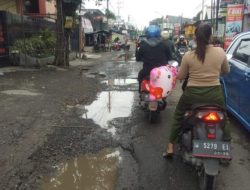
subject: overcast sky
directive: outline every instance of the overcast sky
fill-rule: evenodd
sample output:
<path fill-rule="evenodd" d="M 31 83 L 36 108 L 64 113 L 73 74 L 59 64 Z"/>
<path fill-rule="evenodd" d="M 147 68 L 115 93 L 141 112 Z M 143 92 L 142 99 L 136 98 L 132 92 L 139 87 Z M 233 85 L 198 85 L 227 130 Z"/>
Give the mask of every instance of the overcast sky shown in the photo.
<path fill-rule="evenodd" d="M 153 19 L 168 15 L 179 16 L 183 15 L 183 17 L 191 18 L 194 17 L 201 8 L 202 0 L 109 0 L 110 8 L 111 11 L 118 15 L 118 5 L 119 7 L 119 13 L 122 18 L 126 21 L 128 21 L 128 17 L 130 17 L 130 21 L 134 22 L 140 29 L 140 27 L 148 25 L 149 21 Z M 95 8 L 93 1 L 86 1 L 86 8 Z M 104 10 L 106 7 L 106 2 L 105 0 L 99 8 Z M 204 0 L 205 4 L 211 2 L 211 0 Z"/>

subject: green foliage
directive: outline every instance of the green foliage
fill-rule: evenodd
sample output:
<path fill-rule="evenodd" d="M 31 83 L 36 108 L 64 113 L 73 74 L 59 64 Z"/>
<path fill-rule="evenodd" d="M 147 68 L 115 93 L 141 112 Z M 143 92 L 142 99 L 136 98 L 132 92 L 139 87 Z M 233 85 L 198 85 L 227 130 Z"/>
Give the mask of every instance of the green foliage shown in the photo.
<path fill-rule="evenodd" d="M 55 51 L 56 38 L 54 34 L 54 33 L 51 32 L 47 30 L 42 30 L 44 31 L 40 31 L 38 35 L 35 35 L 29 38 L 21 39 L 17 40 L 11 48 L 10 47 L 11 51 L 16 51 L 29 55 L 33 57 L 39 57 L 37 58 L 48 57 L 54 55 Z"/>
<path fill-rule="evenodd" d="M 111 11 L 107 9 L 106 8 L 105 15 L 106 17 L 112 19 L 116 20 L 116 18 L 115 14 Z"/>

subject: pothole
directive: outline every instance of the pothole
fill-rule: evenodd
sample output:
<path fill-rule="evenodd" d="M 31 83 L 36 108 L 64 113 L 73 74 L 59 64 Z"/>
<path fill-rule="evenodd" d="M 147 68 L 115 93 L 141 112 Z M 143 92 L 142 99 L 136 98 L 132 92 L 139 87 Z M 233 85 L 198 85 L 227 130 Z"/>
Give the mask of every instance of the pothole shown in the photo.
<path fill-rule="evenodd" d="M 85 76 L 89 78 L 105 78 L 106 76 L 107 75 L 103 72 L 93 72 L 89 73 L 86 73 Z"/>
<path fill-rule="evenodd" d="M 51 177 L 46 177 L 45 183 L 43 185 L 41 189 L 44 190 L 66 190 L 93 189 L 98 190 L 107 189 L 111 190 L 115 189 L 116 182 L 118 177 L 118 168 L 119 164 L 122 160 L 119 149 L 105 149 L 96 154 L 88 154 L 80 156 L 68 161 L 59 164 L 54 166 L 56 170 L 56 175 Z"/>
<path fill-rule="evenodd" d="M 15 95 L 30 96 L 37 96 L 42 94 L 40 93 L 32 92 L 28 90 L 4 90 L 6 91 L 1 91 L 1 93 L 9 95 Z"/>
<path fill-rule="evenodd" d="M 102 81 L 102 83 L 109 85 L 124 86 L 133 84 L 137 84 L 138 83 L 137 79 L 123 79 L 119 78 L 117 79 L 111 79 Z"/>
<path fill-rule="evenodd" d="M 109 126 L 109 121 L 110 121 L 116 118 L 127 117 L 131 116 L 131 112 L 134 100 L 134 92 L 128 91 L 118 92 L 120 91 L 105 91 L 100 93 L 97 99 L 92 104 L 87 106 L 82 106 L 85 111 L 85 112 L 82 116 L 82 118 L 89 119 L 91 119 L 98 125 L 114 135 L 116 134 L 116 128 L 113 126 Z"/>

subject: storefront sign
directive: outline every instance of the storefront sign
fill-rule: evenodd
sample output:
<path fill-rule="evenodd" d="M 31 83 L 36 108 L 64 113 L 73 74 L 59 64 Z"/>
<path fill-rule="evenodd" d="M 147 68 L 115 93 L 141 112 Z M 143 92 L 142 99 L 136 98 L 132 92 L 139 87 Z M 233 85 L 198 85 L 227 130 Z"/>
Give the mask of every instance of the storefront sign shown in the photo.
<path fill-rule="evenodd" d="M 71 29 L 73 26 L 73 17 L 70 16 L 66 16 L 65 21 L 65 23 L 64 28 L 69 29 Z"/>
<path fill-rule="evenodd" d="M 179 35 L 180 33 L 180 24 L 179 23 L 175 23 L 174 26 L 174 35 Z"/>
<path fill-rule="evenodd" d="M 221 0 L 220 4 L 220 8 L 227 8 L 228 3 L 229 4 L 233 4 L 234 3 L 233 0 Z"/>
<path fill-rule="evenodd" d="M 222 17 L 226 17 L 227 15 L 227 7 L 222 7 L 224 8 L 220 8 L 219 12 L 219 16 Z"/>
<path fill-rule="evenodd" d="M 227 12 L 226 25 L 225 36 L 224 49 L 228 49 L 227 48 L 230 44 L 231 43 L 234 36 L 242 31 L 242 27 L 243 11 L 244 5 L 242 4 L 238 4 L 234 5 L 228 5 Z"/>
<path fill-rule="evenodd" d="M 185 25 L 184 31 L 185 29 L 185 34 L 186 36 L 190 35 L 194 35 L 195 30 L 195 26 L 193 25 L 187 25 L 186 27 Z"/>

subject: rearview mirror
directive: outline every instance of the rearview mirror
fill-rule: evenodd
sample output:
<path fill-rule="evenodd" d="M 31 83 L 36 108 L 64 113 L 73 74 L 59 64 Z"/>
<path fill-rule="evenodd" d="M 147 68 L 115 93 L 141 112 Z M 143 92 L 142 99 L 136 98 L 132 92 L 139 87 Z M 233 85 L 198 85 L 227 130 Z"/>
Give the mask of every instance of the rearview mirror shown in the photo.
<path fill-rule="evenodd" d="M 233 56 L 231 54 L 226 54 L 227 60 L 228 62 Z"/>

